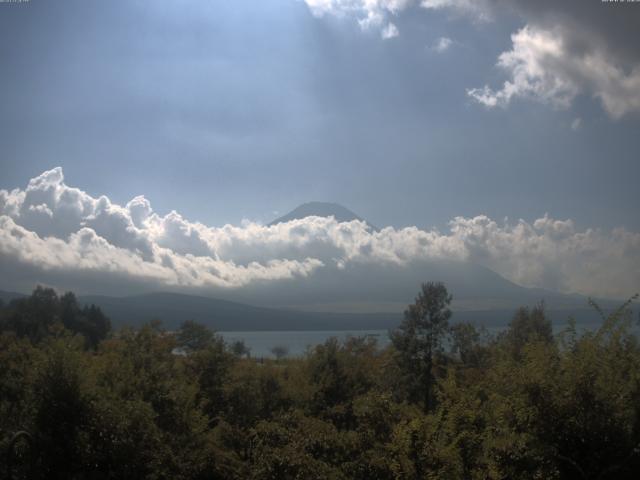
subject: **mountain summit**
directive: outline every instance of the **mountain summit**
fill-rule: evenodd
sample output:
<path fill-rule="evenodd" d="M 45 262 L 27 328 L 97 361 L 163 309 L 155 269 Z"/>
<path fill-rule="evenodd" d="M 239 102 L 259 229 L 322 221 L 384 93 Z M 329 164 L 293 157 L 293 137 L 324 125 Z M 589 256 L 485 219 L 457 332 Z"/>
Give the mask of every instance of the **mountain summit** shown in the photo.
<path fill-rule="evenodd" d="M 301 205 L 285 215 L 280 217 L 268 224 L 270 226 L 298 219 L 302 219 L 310 216 L 327 217 L 333 216 L 338 222 L 348 222 L 354 220 L 363 221 L 374 230 L 378 229 L 345 207 L 336 203 L 320 202 L 309 202 Z"/>

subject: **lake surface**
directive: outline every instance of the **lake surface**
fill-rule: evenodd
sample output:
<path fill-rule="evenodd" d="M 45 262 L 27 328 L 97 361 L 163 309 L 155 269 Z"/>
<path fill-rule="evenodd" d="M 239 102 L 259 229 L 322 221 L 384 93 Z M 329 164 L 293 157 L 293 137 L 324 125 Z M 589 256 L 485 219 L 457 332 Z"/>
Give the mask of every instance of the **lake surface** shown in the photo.
<path fill-rule="evenodd" d="M 239 331 L 217 332 L 228 343 L 240 340 L 244 341 L 245 345 L 251 349 L 250 353 L 252 357 L 274 358 L 271 349 L 277 346 L 285 347 L 288 351 L 288 356 L 301 356 L 311 347 L 324 343 L 328 338 L 335 337 L 342 341 L 350 337 L 356 337 L 371 336 L 377 341 L 378 347 L 383 348 L 389 344 L 388 330 L 354 330 L 350 331 Z M 586 322 L 577 324 L 578 332 L 597 329 L 602 322 Z M 489 335 L 495 335 L 506 328 L 505 326 L 493 326 L 484 328 Z M 554 335 L 558 333 L 567 327 L 567 323 L 553 324 Z M 637 324 L 633 330 L 637 335 L 638 331 Z"/>
<path fill-rule="evenodd" d="M 239 340 L 244 341 L 245 345 L 250 348 L 252 357 L 272 357 L 271 348 L 278 346 L 282 346 L 288 349 L 288 356 L 302 356 L 307 349 L 323 343 L 331 337 L 335 337 L 342 340 L 353 337 L 371 336 L 376 339 L 379 347 L 384 348 L 390 342 L 387 330 L 357 330 L 355 331 L 251 331 L 229 332 L 216 332 L 224 338 L 225 342 L 230 343 Z"/>

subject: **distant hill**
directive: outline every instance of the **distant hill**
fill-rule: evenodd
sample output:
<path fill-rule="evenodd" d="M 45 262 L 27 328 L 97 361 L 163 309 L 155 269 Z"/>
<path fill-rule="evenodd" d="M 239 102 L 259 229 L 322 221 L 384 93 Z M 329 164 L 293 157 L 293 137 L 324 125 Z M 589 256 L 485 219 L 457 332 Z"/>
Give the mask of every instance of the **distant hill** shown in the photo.
<path fill-rule="evenodd" d="M 402 310 L 392 313 L 343 313 L 311 312 L 264 308 L 212 298 L 172 293 L 153 293 L 127 297 L 85 296 L 78 297 L 81 304 L 97 304 L 111 319 L 115 327 L 127 325 L 137 326 L 154 319 L 160 319 L 167 329 L 176 329 L 184 320 L 195 320 L 217 331 L 279 331 L 312 330 L 323 331 L 391 329 L 397 327 L 403 317 Z M 493 326 L 505 326 L 514 314 L 513 308 L 481 311 L 455 311 L 452 321 L 457 322 L 468 321 L 478 325 Z M 568 309 L 552 309 L 548 311 L 554 323 L 565 323 L 569 315 L 573 315 L 582 323 L 592 323 L 599 320 L 597 313 L 589 308 L 577 308 Z"/>
<path fill-rule="evenodd" d="M 442 281 L 453 296 L 452 308 L 456 311 L 512 311 L 523 305 L 534 305 L 543 299 L 550 310 L 572 310 L 589 308 L 587 298 L 579 295 L 569 295 L 549 290 L 522 287 L 483 266 L 469 262 L 425 260 L 404 264 L 394 264 L 354 263 L 344 269 L 331 268 L 320 269 L 307 278 L 299 278 L 277 284 L 266 282 L 224 292 L 224 298 L 241 303 L 248 303 L 268 308 L 360 313 L 369 312 L 401 312 L 414 299 L 423 281 Z M 618 306 L 619 302 L 603 302 L 602 307 Z"/>
<path fill-rule="evenodd" d="M 136 326 L 154 319 L 161 319 L 166 328 L 175 329 L 185 320 L 195 320 L 219 331 L 301 330 L 338 330 L 385 329 L 397 325 L 402 317 L 402 312 L 361 314 L 342 313 L 306 312 L 265 308 L 213 298 L 173 293 L 152 293 L 148 294 L 125 297 L 91 296 L 79 296 L 79 302 L 83 304 L 94 304 L 100 307 L 111 319 L 115 326 L 129 325 Z"/>
<path fill-rule="evenodd" d="M 325 217 L 329 217 L 333 216 L 338 222 L 347 222 L 355 220 L 363 221 L 375 231 L 377 228 L 345 207 L 336 203 L 320 202 L 309 202 L 301 205 L 285 215 L 280 217 L 268 224 L 270 226 L 312 216 Z"/>
<path fill-rule="evenodd" d="M 85 305 L 94 304 L 100 307 L 112 321 L 114 327 L 130 326 L 137 327 L 153 319 L 161 320 L 166 329 L 176 329 L 184 320 L 195 320 L 217 331 L 316 331 L 375 330 L 396 328 L 403 318 L 403 307 L 394 312 L 374 313 L 349 313 L 315 312 L 260 307 L 236 302 L 206 297 L 174 293 L 158 293 L 121 297 L 90 295 L 78 297 L 79 302 Z M 454 310 L 453 322 L 469 322 L 490 327 L 506 326 L 514 314 L 514 308 L 495 308 L 482 310 Z M 573 307 L 549 308 L 548 313 L 555 324 L 564 324 L 569 316 L 574 316 L 583 325 L 596 323 L 600 320 L 596 312 L 582 304 L 575 303 Z M 0 291 L 0 297 L 6 305 L 11 300 L 26 297 L 23 293 Z"/>
<path fill-rule="evenodd" d="M 13 292 L 0 291 L 0 299 L 3 303 L 8 304 L 11 300 L 25 297 L 26 295 L 21 293 Z"/>

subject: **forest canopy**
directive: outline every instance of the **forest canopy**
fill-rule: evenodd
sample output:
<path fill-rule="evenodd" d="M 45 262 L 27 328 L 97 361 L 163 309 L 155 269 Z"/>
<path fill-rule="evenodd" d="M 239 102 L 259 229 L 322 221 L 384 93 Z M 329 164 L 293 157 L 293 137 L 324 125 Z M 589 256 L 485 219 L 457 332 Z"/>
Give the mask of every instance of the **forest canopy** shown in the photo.
<path fill-rule="evenodd" d="M 158 321 L 136 329 L 111 330 L 109 319 L 95 306 L 80 306 L 72 292 L 59 296 L 52 290 L 38 287 L 31 296 L 0 306 L 0 453 L 10 478 L 55 479 L 113 478 L 240 479 L 384 479 L 446 478 L 475 479 L 534 478 L 557 479 L 632 479 L 640 469 L 640 347 L 630 301 L 603 319 L 598 329 L 584 332 L 573 319 L 555 336 L 543 304 L 517 309 L 508 328 L 493 337 L 472 324 L 457 323 L 449 308 L 451 296 L 442 283 L 426 283 L 406 311 L 404 321 L 391 334 L 392 344 L 381 349 L 372 338 L 331 339 L 299 357 L 252 358 L 246 345 L 225 343 L 219 335 L 189 320 L 176 332 L 165 331 Z"/>

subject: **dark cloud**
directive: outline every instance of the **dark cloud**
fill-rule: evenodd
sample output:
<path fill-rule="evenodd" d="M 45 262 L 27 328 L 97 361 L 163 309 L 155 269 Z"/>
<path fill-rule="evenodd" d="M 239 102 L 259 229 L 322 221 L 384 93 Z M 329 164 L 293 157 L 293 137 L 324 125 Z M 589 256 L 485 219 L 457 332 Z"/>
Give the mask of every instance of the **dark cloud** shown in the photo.
<path fill-rule="evenodd" d="M 494 0 L 495 8 L 504 9 L 514 8 L 528 22 L 543 28 L 551 29 L 561 27 L 567 34 L 567 43 L 569 48 L 579 54 L 583 54 L 595 48 L 605 48 L 623 63 L 640 63 L 640 51 L 637 47 L 640 41 L 640 5 L 633 2 L 610 2 L 599 0 L 539 0 L 535 1 L 517 0 Z"/>

